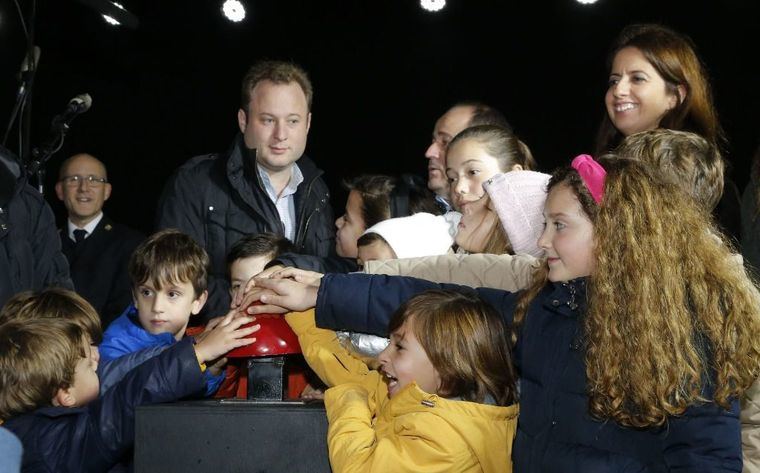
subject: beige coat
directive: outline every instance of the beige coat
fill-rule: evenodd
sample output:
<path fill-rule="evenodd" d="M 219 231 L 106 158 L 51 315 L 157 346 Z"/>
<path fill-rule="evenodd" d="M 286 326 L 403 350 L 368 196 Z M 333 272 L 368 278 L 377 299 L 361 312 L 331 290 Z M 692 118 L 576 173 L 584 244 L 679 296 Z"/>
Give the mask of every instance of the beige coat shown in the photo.
<path fill-rule="evenodd" d="M 760 380 L 756 380 L 746 393 L 742 401 L 740 418 L 741 422 L 742 448 L 744 459 L 743 473 L 760 473 Z"/>
<path fill-rule="evenodd" d="M 381 261 L 367 261 L 364 266 L 364 272 L 371 274 L 378 274 L 410 276 L 439 283 L 451 283 L 475 287 L 484 287 L 500 289 L 512 292 L 524 289 L 530 285 L 534 271 L 540 266 L 541 260 L 529 255 L 455 254 L 437 256 Z"/>

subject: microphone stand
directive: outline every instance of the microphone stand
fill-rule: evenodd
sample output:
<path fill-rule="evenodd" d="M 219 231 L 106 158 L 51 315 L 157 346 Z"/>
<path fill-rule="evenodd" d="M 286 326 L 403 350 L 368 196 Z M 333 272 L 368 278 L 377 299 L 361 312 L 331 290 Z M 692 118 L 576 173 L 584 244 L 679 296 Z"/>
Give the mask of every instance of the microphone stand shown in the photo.
<path fill-rule="evenodd" d="M 59 121 L 59 116 L 55 116 L 51 129 L 53 132 L 52 136 L 41 146 L 32 148 L 30 161 L 27 165 L 27 170 L 28 174 L 36 174 L 37 183 L 39 192 L 44 195 L 45 170 L 44 166 L 51 157 L 62 147 L 66 134 L 70 128 L 68 123 Z"/>

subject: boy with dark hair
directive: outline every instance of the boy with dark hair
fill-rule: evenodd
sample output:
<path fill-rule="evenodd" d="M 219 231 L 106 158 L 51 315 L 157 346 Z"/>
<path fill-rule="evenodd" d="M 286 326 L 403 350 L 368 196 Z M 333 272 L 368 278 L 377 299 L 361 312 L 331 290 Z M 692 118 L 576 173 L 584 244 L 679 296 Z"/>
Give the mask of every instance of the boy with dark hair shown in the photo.
<path fill-rule="evenodd" d="M 172 401 L 200 392 L 204 386 L 205 363 L 221 356 L 231 349 L 252 343 L 256 339 L 244 337 L 256 331 L 259 327 L 239 328 L 253 319 L 247 317 L 234 318 L 231 313 L 195 343 L 188 337 L 131 371 L 110 390 L 98 397 L 97 351 L 91 349 L 91 335 L 73 320 L 81 316 L 72 301 L 73 293 L 62 291 L 50 295 L 44 291 L 29 300 L 22 310 L 38 313 L 38 317 L 22 314 L 0 326 L 0 419 L 5 421 L 4 426 L 18 437 L 24 446 L 23 471 L 49 471 L 62 472 L 107 471 L 119 462 L 134 444 L 135 430 L 135 408 L 140 405 Z M 52 311 L 71 312 L 69 317 L 48 316 Z"/>
<path fill-rule="evenodd" d="M 155 233 L 139 246 L 132 255 L 128 268 L 131 281 L 134 303 L 105 330 L 100 350 L 103 360 L 112 360 L 133 352 L 152 347 L 173 345 L 184 337 L 191 316 L 197 314 L 205 303 L 207 296 L 207 280 L 209 260 L 205 251 L 189 236 L 172 228 Z M 204 373 L 207 380 L 207 395 L 212 395 L 223 380 L 222 371 L 225 360 L 219 360 Z"/>
<path fill-rule="evenodd" d="M 282 236 L 269 232 L 248 235 L 234 243 L 227 256 L 227 264 L 229 269 L 230 283 L 230 294 L 233 300 L 239 290 L 244 287 L 250 279 L 264 270 L 267 264 L 282 254 L 295 252 L 295 246 L 287 239 Z"/>

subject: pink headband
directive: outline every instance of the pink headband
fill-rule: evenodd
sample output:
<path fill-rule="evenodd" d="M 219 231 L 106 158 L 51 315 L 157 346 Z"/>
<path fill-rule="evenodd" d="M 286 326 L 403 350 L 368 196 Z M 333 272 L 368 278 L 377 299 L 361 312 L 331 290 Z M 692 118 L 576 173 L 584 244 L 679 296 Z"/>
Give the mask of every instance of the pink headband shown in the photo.
<path fill-rule="evenodd" d="M 602 166 L 589 155 L 584 154 L 575 157 L 570 165 L 577 171 L 595 202 L 600 205 L 603 195 L 606 172 Z"/>

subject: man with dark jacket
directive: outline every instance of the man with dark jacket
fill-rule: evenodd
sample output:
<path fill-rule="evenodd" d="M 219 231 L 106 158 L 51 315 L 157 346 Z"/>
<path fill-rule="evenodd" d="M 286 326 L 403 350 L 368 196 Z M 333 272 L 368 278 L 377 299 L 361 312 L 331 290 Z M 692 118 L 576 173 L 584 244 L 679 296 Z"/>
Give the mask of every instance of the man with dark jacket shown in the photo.
<path fill-rule="evenodd" d="M 202 315 L 204 319 L 226 313 L 230 303 L 225 257 L 232 245 L 245 235 L 272 232 L 284 236 L 293 242 L 298 252 L 323 257 L 334 255 L 335 227 L 327 186 L 321 178 L 322 173 L 309 158 L 303 155 L 311 119 L 312 86 L 305 71 L 293 64 L 275 61 L 262 61 L 251 67 L 242 82 L 242 106 L 238 113 L 238 122 L 241 133 L 226 154 L 215 154 L 195 157 L 181 167 L 170 179 L 159 202 L 157 225 L 159 229 L 174 227 L 192 236 L 208 252 L 211 262 L 209 277 L 209 299 Z"/>
<path fill-rule="evenodd" d="M 103 204 L 111 196 L 112 187 L 108 180 L 105 165 L 90 154 L 76 154 L 62 163 L 59 173 L 59 179 L 55 186 L 56 195 L 63 202 L 68 214 L 67 225 L 61 229 L 60 236 L 62 250 L 69 263 L 71 275 L 76 291 L 92 304 L 100 316 L 102 327 L 106 327 L 132 303 L 131 283 L 126 269 L 133 250 L 145 239 L 142 234 L 124 225 L 116 223 L 103 213 Z"/>
<path fill-rule="evenodd" d="M 0 147 L 0 308 L 14 294 L 27 290 L 38 290 L 48 286 L 58 286 L 70 289 L 73 288 L 66 259 L 62 253 L 52 211 L 42 195 L 27 183 L 25 170 L 21 167 L 18 161 L 7 149 Z"/>

